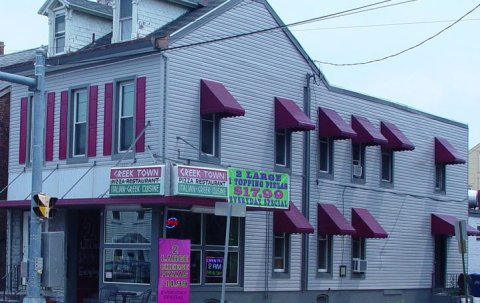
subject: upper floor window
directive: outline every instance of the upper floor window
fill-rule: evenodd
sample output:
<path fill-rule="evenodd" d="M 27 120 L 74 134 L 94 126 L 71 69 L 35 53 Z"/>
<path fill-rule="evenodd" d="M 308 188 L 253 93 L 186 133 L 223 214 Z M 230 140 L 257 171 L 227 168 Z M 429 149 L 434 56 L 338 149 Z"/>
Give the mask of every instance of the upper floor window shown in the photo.
<path fill-rule="evenodd" d="M 121 41 L 123 41 L 131 39 L 132 33 L 132 0 L 120 0 L 120 35 Z"/>
<path fill-rule="evenodd" d="M 382 149 L 382 153 L 381 151 L 382 156 L 381 161 L 381 180 L 382 182 L 393 183 L 393 151 L 386 149 Z"/>
<path fill-rule="evenodd" d="M 280 129 L 275 131 L 275 165 L 279 167 L 290 168 L 290 142 L 291 134 L 285 129 Z"/>
<path fill-rule="evenodd" d="M 215 114 L 205 114 L 207 115 L 202 115 L 201 120 L 201 154 L 212 157 L 218 157 L 219 147 L 219 120 Z"/>
<path fill-rule="evenodd" d="M 117 87 L 118 96 L 117 103 L 117 125 L 116 130 L 117 152 L 126 152 L 130 147 L 134 141 L 134 120 L 135 98 L 135 92 L 134 81 L 125 81 L 117 83 Z"/>
<path fill-rule="evenodd" d="M 361 144 L 353 143 L 352 144 L 352 175 L 354 180 L 357 179 L 364 179 L 365 177 L 365 146 Z"/>
<path fill-rule="evenodd" d="M 34 118 L 35 116 L 33 112 L 33 96 L 29 96 L 31 97 L 28 97 L 28 124 L 27 126 L 28 130 L 27 151 L 27 163 L 31 163 L 33 162 L 33 158 L 34 128 Z"/>
<path fill-rule="evenodd" d="M 441 163 L 436 163 L 435 166 L 435 190 L 440 191 L 445 191 L 446 183 L 446 165 Z"/>
<path fill-rule="evenodd" d="M 274 272 L 280 273 L 284 273 L 288 272 L 288 266 L 289 244 L 289 235 L 285 233 L 276 233 L 274 236 L 274 254 L 273 258 L 274 268 Z"/>
<path fill-rule="evenodd" d="M 317 271 L 321 273 L 331 273 L 332 263 L 332 235 L 318 235 L 318 266 Z"/>
<path fill-rule="evenodd" d="M 319 170 L 321 173 L 332 174 L 333 170 L 333 139 L 326 137 L 324 137 L 319 139 Z"/>
<path fill-rule="evenodd" d="M 55 16 L 54 31 L 54 46 L 55 52 L 56 54 L 65 52 L 65 14 L 61 13 L 63 14 L 58 14 Z"/>
<path fill-rule="evenodd" d="M 85 156 L 86 152 L 87 128 L 87 112 L 88 104 L 87 93 L 87 89 L 78 89 L 73 91 L 72 117 L 71 130 L 72 135 L 71 144 L 72 157 Z"/>

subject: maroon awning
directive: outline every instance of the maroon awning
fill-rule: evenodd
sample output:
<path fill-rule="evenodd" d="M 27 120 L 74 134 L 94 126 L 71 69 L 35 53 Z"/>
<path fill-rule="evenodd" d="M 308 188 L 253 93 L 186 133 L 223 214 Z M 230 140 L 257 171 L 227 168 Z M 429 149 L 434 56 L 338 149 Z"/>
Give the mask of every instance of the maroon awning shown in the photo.
<path fill-rule="evenodd" d="M 282 211 L 274 211 L 274 233 L 285 233 L 289 234 L 296 233 L 313 233 L 314 229 L 308 221 L 292 202 L 290 202 L 288 210 Z"/>
<path fill-rule="evenodd" d="M 353 227 L 340 212 L 335 205 L 331 204 L 318 204 L 317 221 L 317 226 L 318 234 L 323 235 L 354 235 L 357 233 Z"/>
<path fill-rule="evenodd" d="M 319 107 L 318 109 L 319 137 L 329 137 L 333 139 L 352 139 L 358 136 L 357 135 L 350 125 L 347 124 L 340 116 L 337 112 L 331 109 Z"/>
<path fill-rule="evenodd" d="M 435 163 L 440 164 L 464 164 L 467 162 L 462 158 L 461 158 L 453 146 L 449 143 L 447 139 L 438 137 L 435 137 Z"/>
<path fill-rule="evenodd" d="M 387 238 L 388 236 L 387 232 L 383 228 L 377 221 L 370 213 L 367 209 L 359 208 L 352 208 L 352 224 L 356 231 L 356 237 L 373 238 Z"/>
<path fill-rule="evenodd" d="M 456 217 L 451 215 L 439 214 L 431 214 L 431 231 L 432 235 L 438 235 L 455 236 L 455 223 L 460 220 Z M 467 225 L 467 235 L 472 236 L 480 236 L 480 231 L 469 225 Z"/>
<path fill-rule="evenodd" d="M 309 131 L 315 129 L 315 125 L 310 119 L 298 106 L 294 101 L 287 99 L 283 98 L 275 97 L 275 129 L 287 129 L 291 131 Z"/>
<path fill-rule="evenodd" d="M 201 106 L 200 110 L 202 115 L 209 114 L 216 114 L 223 118 L 228 117 L 243 116 L 245 115 L 245 111 L 242 107 L 225 87 L 222 83 L 208 80 L 201 79 L 200 98 Z"/>
<path fill-rule="evenodd" d="M 383 145 L 387 143 L 387 139 L 382 135 L 378 129 L 373 126 L 367 118 L 355 115 L 352 115 L 352 126 L 353 130 L 357 133 L 357 137 L 353 140 L 355 144 L 356 143 L 364 144 L 368 146 L 379 145 Z"/>
<path fill-rule="evenodd" d="M 415 149 L 414 145 L 411 142 L 400 130 L 397 126 L 392 123 L 382 121 L 380 127 L 381 132 L 388 142 L 382 147 L 395 151 L 411 151 Z"/>

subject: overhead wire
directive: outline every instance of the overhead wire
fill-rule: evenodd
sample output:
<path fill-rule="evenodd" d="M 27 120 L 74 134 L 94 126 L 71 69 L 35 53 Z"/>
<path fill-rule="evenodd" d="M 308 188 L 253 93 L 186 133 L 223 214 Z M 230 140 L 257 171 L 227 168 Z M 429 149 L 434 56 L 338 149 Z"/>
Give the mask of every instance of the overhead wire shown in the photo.
<path fill-rule="evenodd" d="M 460 21 L 480 7 L 480 4 L 479 4 L 463 15 L 458 19 L 454 22 L 441 30 L 435 34 L 429 37 L 414 45 L 396 53 L 379 58 L 362 62 L 350 63 L 336 63 L 324 61 L 316 60 L 313 61 L 315 62 L 328 65 L 337 66 L 349 66 L 364 65 L 368 64 L 383 61 L 395 57 L 412 50 L 420 46 L 437 37 L 460 22 Z"/>

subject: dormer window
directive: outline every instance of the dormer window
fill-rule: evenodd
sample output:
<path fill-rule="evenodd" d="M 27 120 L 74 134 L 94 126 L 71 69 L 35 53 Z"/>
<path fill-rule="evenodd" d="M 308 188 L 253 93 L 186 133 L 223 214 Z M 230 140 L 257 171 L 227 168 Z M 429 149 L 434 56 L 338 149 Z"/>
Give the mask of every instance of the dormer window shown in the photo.
<path fill-rule="evenodd" d="M 56 14 L 55 16 L 54 33 L 54 46 L 55 52 L 56 54 L 65 52 L 65 15 L 66 14 L 62 13 L 60 14 Z"/>
<path fill-rule="evenodd" d="M 121 41 L 123 41 L 131 39 L 132 33 L 132 0 L 121 0 L 120 3 L 120 33 Z"/>

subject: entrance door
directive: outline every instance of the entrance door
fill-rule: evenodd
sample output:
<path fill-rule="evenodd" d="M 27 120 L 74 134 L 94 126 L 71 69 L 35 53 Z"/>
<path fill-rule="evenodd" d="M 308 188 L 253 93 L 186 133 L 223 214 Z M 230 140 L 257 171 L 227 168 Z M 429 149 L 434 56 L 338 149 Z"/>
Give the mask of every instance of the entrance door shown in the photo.
<path fill-rule="evenodd" d="M 445 288 L 446 278 L 447 253 L 447 236 L 435 236 L 434 255 L 434 288 Z"/>
<path fill-rule="evenodd" d="M 100 235 L 100 210 L 74 210 L 69 212 L 69 226 L 71 229 L 69 243 L 69 271 L 71 274 L 68 278 L 71 284 L 70 300 L 80 303 L 84 302 L 84 299 L 98 296 L 99 278 L 99 257 Z"/>

